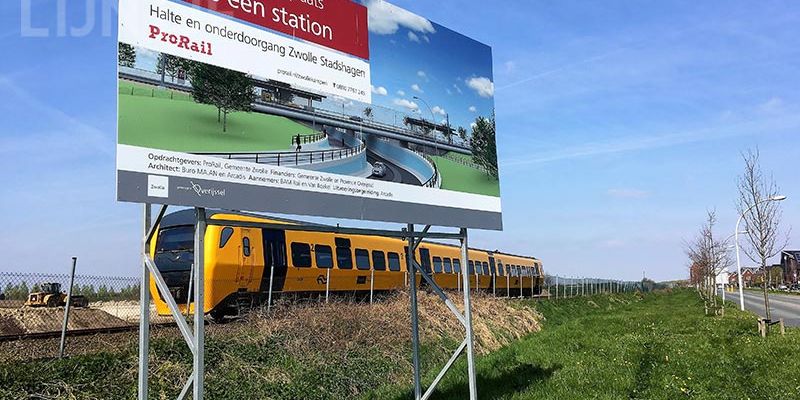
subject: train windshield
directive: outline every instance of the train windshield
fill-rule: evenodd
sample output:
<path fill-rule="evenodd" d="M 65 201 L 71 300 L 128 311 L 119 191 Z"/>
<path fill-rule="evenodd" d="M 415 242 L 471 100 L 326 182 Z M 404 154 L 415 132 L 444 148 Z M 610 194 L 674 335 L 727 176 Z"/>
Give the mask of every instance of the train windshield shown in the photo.
<path fill-rule="evenodd" d="M 157 242 L 157 252 L 188 251 L 194 251 L 194 226 L 181 226 L 183 227 L 168 228 L 161 231 Z"/>
<path fill-rule="evenodd" d="M 179 226 L 181 227 L 167 228 L 160 231 L 156 245 L 156 252 L 154 260 L 159 270 L 163 272 L 174 271 L 190 271 L 194 258 L 194 226 Z"/>

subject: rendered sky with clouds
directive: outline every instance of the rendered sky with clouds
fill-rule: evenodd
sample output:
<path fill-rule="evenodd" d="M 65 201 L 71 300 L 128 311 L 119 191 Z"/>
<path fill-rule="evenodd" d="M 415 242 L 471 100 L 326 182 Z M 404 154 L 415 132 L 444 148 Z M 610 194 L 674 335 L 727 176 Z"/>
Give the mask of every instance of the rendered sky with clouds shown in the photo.
<path fill-rule="evenodd" d="M 742 167 L 740 152 L 758 146 L 765 170 L 770 171 L 790 200 L 783 203 L 785 228 L 800 222 L 797 156 L 800 145 L 800 47 L 800 8 L 792 1 L 666 1 L 644 4 L 633 1 L 528 1 L 493 3 L 457 0 L 430 2 L 399 0 L 394 3 L 492 47 L 505 232 L 472 232 L 472 245 L 540 256 L 549 272 L 563 275 L 639 279 L 644 271 L 656 280 L 686 277 L 686 261 L 681 244 L 698 230 L 707 209 L 717 209 L 720 236 L 733 231 L 735 220 L 735 180 Z M 141 206 L 116 203 L 114 186 L 116 17 L 102 18 L 102 0 L 67 1 L 65 35 L 59 36 L 56 2 L 45 0 L 0 2 L 0 122 L 0 170 L 3 174 L 0 208 L 5 225 L 0 240 L 5 255 L 0 271 L 67 271 L 70 256 L 78 255 L 80 272 L 91 274 L 135 276 L 137 269 Z M 31 26 L 40 30 L 21 37 L 21 17 L 25 4 L 30 4 Z M 86 20 L 88 3 L 93 21 L 86 36 L 70 37 L 70 27 L 81 27 Z M 345 225 L 386 226 L 382 224 L 324 220 Z M 800 248 L 795 232 L 789 247 Z M 407 44 L 418 44 L 406 32 Z M 416 32 L 416 40 L 424 41 L 424 33 Z"/>

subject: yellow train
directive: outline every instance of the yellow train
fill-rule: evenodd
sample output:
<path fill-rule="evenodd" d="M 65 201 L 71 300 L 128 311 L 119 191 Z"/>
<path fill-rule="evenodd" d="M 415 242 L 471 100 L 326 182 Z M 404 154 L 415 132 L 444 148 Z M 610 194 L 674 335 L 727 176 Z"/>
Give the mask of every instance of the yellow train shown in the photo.
<path fill-rule="evenodd" d="M 406 242 L 399 239 L 359 235 L 340 235 L 333 232 L 311 232 L 294 229 L 303 223 L 247 214 L 208 211 L 207 216 L 210 220 L 237 221 L 229 226 L 209 225 L 204 238 L 205 276 L 204 312 L 217 319 L 240 312 L 242 308 L 265 303 L 269 294 L 271 281 L 273 296 L 290 294 L 309 295 L 324 293 L 327 289 L 332 293 L 353 293 L 386 292 L 408 288 L 408 278 L 406 264 Z M 443 289 L 461 290 L 461 273 L 466 271 L 471 277 L 470 287 L 501 296 L 527 296 L 540 294 L 544 279 L 541 261 L 535 258 L 475 249 L 468 250 L 468 267 L 461 266 L 461 247 L 423 241 L 415 255 L 420 264 Z M 156 239 L 151 242 L 151 254 L 173 297 L 184 312 L 190 301 L 191 266 L 193 262 L 195 210 L 185 210 L 164 216 L 158 229 Z M 151 289 L 159 315 L 169 315 L 169 309 L 151 280 Z M 247 227 L 246 223 L 258 223 L 285 226 L 284 230 Z"/>

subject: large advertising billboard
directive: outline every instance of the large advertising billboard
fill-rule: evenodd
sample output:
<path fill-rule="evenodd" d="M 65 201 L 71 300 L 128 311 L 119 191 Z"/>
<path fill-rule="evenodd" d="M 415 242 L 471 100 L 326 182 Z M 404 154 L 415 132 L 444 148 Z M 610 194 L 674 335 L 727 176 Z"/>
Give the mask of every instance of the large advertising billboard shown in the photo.
<path fill-rule="evenodd" d="M 486 229 L 502 229 L 494 117 L 494 91 L 491 48 L 387 2 L 375 0 L 120 0 L 119 13 L 117 191 L 119 201 L 203 207 Z"/>

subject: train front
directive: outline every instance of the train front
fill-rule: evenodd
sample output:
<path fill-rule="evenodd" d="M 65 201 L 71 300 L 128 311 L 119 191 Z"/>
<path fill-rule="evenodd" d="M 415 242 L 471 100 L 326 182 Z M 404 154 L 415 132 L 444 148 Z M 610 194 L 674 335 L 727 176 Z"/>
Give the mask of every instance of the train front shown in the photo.
<path fill-rule="evenodd" d="M 150 253 L 169 290 L 168 294 L 177 304 L 182 314 L 186 314 L 189 306 L 189 313 L 194 313 L 193 297 L 194 291 L 192 279 L 193 275 L 192 270 L 195 258 L 195 237 L 194 210 L 187 210 L 165 216 L 160 224 L 156 237 L 150 244 Z M 161 293 L 156 286 L 155 277 L 151 274 L 150 289 L 158 315 L 172 315 L 165 300 L 166 293 Z M 208 305 L 209 301 L 208 280 L 206 280 L 205 289 L 204 313 L 207 313 L 209 309 Z"/>

